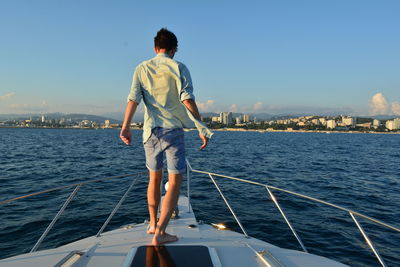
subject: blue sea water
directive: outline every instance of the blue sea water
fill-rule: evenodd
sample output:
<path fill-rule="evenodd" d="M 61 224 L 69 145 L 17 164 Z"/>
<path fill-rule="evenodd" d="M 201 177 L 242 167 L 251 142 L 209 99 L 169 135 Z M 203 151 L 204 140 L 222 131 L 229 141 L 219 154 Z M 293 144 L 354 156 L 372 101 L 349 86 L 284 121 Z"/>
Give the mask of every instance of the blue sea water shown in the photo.
<path fill-rule="evenodd" d="M 200 142 L 195 131 L 185 133 L 187 155 L 193 168 L 243 178 L 305 194 L 360 212 L 398 227 L 400 226 L 400 135 L 356 134 L 227 132 L 216 132 L 206 151 L 199 151 Z M 54 187 L 91 179 L 144 171 L 144 154 L 141 142 L 141 131 L 133 131 L 133 145 L 127 146 L 119 141 L 119 130 L 35 129 L 9 129 L 1 128 L 0 133 L 0 201 L 10 198 Z M 273 191 L 309 252 L 328 257 L 353 266 L 379 266 L 378 262 L 366 244 L 349 215 L 345 212 L 280 192 Z M 95 234 L 132 181 L 132 176 L 83 186 L 43 243 L 41 249 L 54 247 Z M 29 251 L 71 192 L 72 188 L 24 199 L 0 206 L 0 259 Z M 217 178 L 217 181 L 250 235 L 279 246 L 292 249 L 301 249 L 264 188 Z M 193 174 L 191 185 L 192 203 L 197 219 L 206 223 L 223 222 L 236 231 L 240 231 L 207 175 Z M 147 219 L 146 194 L 147 176 L 141 175 L 134 189 L 106 229 L 110 230 L 132 222 L 140 223 Z M 378 226 L 360 218 L 360 222 L 389 266 L 400 266 L 400 233 Z M 181 190 L 186 193 L 185 183 Z"/>

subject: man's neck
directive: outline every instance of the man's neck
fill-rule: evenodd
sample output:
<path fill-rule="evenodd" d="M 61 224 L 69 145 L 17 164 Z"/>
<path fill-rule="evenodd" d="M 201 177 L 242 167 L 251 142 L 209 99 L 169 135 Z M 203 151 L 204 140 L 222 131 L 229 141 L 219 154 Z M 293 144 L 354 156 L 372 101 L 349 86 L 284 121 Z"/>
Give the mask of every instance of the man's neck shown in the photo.
<path fill-rule="evenodd" d="M 165 54 L 169 56 L 171 58 L 173 58 L 175 53 L 175 50 L 171 50 L 167 51 L 168 50 L 164 49 L 155 48 L 155 51 L 157 55 L 160 54 Z"/>

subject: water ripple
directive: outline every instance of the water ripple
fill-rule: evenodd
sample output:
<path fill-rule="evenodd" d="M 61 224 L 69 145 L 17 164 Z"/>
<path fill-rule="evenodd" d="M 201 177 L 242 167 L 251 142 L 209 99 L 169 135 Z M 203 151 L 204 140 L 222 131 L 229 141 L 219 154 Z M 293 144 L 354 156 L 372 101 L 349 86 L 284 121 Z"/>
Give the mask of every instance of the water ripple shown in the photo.
<path fill-rule="evenodd" d="M 291 133 L 217 132 L 205 152 L 197 150 L 200 144 L 196 132 L 187 132 L 186 137 L 187 152 L 193 168 L 252 180 L 310 195 L 366 214 L 396 226 L 399 222 L 400 190 L 399 144 L 400 135 Z M 123 145 L 116 130 L 28 129 L 0 129 L 0 199 L 5 199 L 53 187 L 95 178 L 132 173 L 144 170 L 144 157 L 140 131 L 134 131 L 132 147 Z M 373 257 L 348 214 L 338 210 L 278 192 L 273 191 L 307 248 L 313 253 L 331 258 L 353 266 L 378 265 Z M 83 186 L 44 242 L 42 248 L 54 247 L 95 234 L 114 206 L 132 181 L 131 177 Z M 0 240 L 0 258 L 28 252 L 72 190 L 71 188 L 0 206 Z M 276 245 L 293 249 L 301 249 L 264 188 L 243 184 L 216 178 L 249 234 Z M 193 174 L 191 188 L 192 202 L 197 218 L 206 222 L 225 222 L 232 230 L 240 230 L 207 175 Z M 141 222 L 147 218 L 146 195 L 147 178 L 144 174 L 106 230 L 114 229 L 126 223 Z M 400 239 L 399 234 L 359 219 L 389 266 L 396 266 L 400 261 L 398 250 Z M 185 181 L 181 191 L 186 190 Z"/>

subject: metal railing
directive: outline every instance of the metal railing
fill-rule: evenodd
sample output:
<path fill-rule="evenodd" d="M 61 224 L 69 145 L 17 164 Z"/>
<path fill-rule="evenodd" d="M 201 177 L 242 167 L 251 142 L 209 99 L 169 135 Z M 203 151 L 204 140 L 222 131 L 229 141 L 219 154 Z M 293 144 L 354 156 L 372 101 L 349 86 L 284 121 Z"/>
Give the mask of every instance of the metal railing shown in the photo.
<path fill-rule="evenodd" d="M 307 252 L 306 248 L 290 222 L 287 217 L 271 190 L 275 190 L 319 203 L 347 212 L 350 216 L 354 222 L 364 238 L 367 244 L 371 249 L 377 259 L 382 266 L 386 266 L 384 261 L 373 244 L 371 240 L 366 233 L 356 218 L 356 216 L 363 218 L 374 223 L 385 227 L 394 231 L 400 232 L 400 228 L 390 225 L 377 219 L 371 217 L 349 209 L 342 207 L 338 205 L 327 202 L 323 200 L 277 187 L 244 179 L 228 176 L 210 172 L 193 169 L 188 163 L 191 172 L 201 174 L 208 175 L 211 180 L 217 189 L 234 218 L 238 224 L 245 236 L 248 237 L 247 233 L 244 228 L 239 219 L 233 210 L 214 178 L 215 177 L 223 178 L 263 187 L 267 190 L 269 196 L 278 209 L 287 224 L 291 230 L 296 239 L 300 245 L 303 251 Z M 188 177 L 188 182 L 190 181 Z"/>
<path fill-rule="evenodd" d="M 100 237 L 102 233 L 125 200 L 129 193 L 133 188 L 136 183 L 138 177 L 144 174 L 148 174 L 148 171 L 138 173 L 107 177 L 89 180 L 82 182 L 65 185 L 44 190 L 8 199 L 0 201 L 0 205 L 2 205 L 16 201 L 52 192 L 74 187 L 74 189 L 68 197 L 50 223 L 35 244 L 30 251 L 30 253 L 37 251 L 39 247 L 50 231 L 61 216 L 64 212 L 67 207 L 77 194 L 80 188 L 84 185 L 105 181 L 113 179 L 119 179 L 129 177 L 135 177 L 131 184 L 122 197 L 113 209 L 106 220 L 101 227 L 97 233 L 95 237 Z M 190 173 L 191 167 L 188 161 L 187 161 L 189 168 L 187 168 L 187 196 L 190 204 Z M 189 203 L 188 213 L 192 212 L 191 211 L 191 207 Z M 160 190 L 162 193 L 162 182 L 161 184 Z"/>
<path fill-rule="evenodd" d="M 83 185 L 104 181 L 113 179 L 131 177 L 135 177 L 128 189 L 114 208 L 96 235 L 98 238 L 111 220 L 114 215 L 125 200 L 127 196 L 132 189 L 135 184 L 138 177 L 143 174 L 149 173 L 147 171 L 133 174 L 129 174 L 117 176 L 105 177 L 104 178 L 94 179 L 78 183 L 70 184 L 49 189 L 13 198 L 0 201 L 0 205 L 9 203 L 18 200 L 28 198 L 33 196 L 40 195 L 47 193 L 64 189 L 74 187 L 74 189 L 50 223 L 30 251 L 30 253 L 37 251 L 37 250 L 52 228 L 57 221 L 63 213 L 69 204 L 74 198 L 77 194 L 79 190 Z"/>
<path fill-rule="evenodd" d="M 96 237 L 100 237 L 102 233 L 125 200 L 129 193 L 133 188 L 136 183 L 138 176 L 149 173 L 147 171 L 137 173 L 115 176 L 93 179 L 87 181 L 65 185 L 44 190 L 8 199 L 0 201 L 0 205 L 2 205 L 13 202 L 19 200 L 28 198 L 39 195 L 74 187 L 74 189 L 68 197 L 50 223 L 35 244 L 30 251 L 30 253 L 37 251 L 39 247 L 50 231 L 61 216 L 69 204 L 74 198 L 77 194 L 79 190 L 83 185 L 95 183 L 109 180 L 114 179 L 119 179 L 129 177 L 135 177 L 131 184 L 109 215 L 108 217 L 99 230 L 96 235 Z M 187 196 L 190 204 L 190 173 L 191 167 L 188 161 L 187 161 L 189 168 L 187 168 Z M 189 206 L 188 212 L 191 212 L 191 208 L 189 203 Z M 162 182 L 160 190 L 162 193 Z"/>
<path fill-rule="evenodd" d="M 400 232 L 400 229 L 379 220 L 343 207 L 312 197 L 277 187 L 253 181 L 215 173 L 193 169 L 188 160 L 186 160 L 188 168 L 187 169 L 187 186 L 188 212 L 191 213 L 190 194 L 190 172 L 207 175 L 212 181 L 246 238 L 248 234 L 220 188 L 214 178 L 216 177 L 228 179 L 263 187 L 266 189 L 269 196 L 278 209 L 300 245 L 303 251 L 307 252 L 306 248 L 271 190 L 275 190 L 326 205 L 347 212 L 350 216 L 363 236 L 366 242 L 382 266 L 387 266 L 374 246 L 372 242 L 356 218 L 356 216 L 363 218 L 377 224 L 385 227 L 394 231 Z M 101 227 L 96 235 L 96 238 L 100 236 L 114 215 L 123 203 L 131 190 L 133 189 L 137 179 L 140 175 L 146 174 L 149 172 L 145 171 L 137 173 L 94 179 L 82 182 L 70 184 L 36 192 L 13 198 L 0 201 L 0 205 L 6 204 L 18 200 L 55 191 L 73 187 L 74 189 L 38 240 L 30 252 L 35 252 L 39 247 L 54 225 L 69 204 L 77 194 L 80 188 L 84 185 L 119 178 L 134 177 L 133 181 Z"/>

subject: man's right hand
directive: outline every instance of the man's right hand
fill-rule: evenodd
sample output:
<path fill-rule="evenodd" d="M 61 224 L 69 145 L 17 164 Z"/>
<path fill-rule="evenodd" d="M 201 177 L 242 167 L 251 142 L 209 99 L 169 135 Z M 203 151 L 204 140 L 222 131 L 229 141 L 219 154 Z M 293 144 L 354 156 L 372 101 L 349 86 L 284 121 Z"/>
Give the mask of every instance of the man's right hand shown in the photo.
<path fill-rule="evenodd" d="M 199 134 L 199 136 L 203 143 L 200 148 L 200 150 L 202 150 L 207 146 L 209 138 L 203 135 Z"/>
<path fill-rule="evenodd" d="M 120 133 L 120 137 L 123 142 L 128 145 L 131 143 L 132 139 L 132 134 L 130 130 L 131 129 L 126 128 L 122 128 Z"/>

